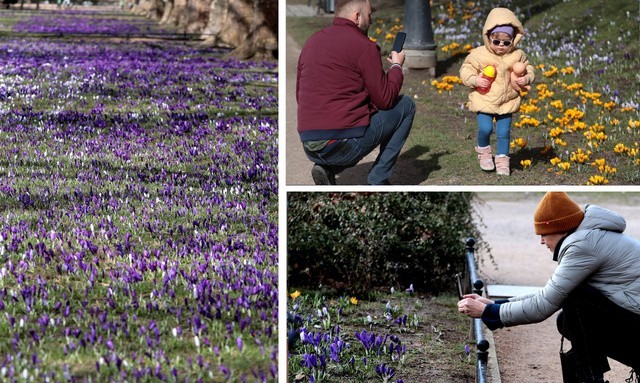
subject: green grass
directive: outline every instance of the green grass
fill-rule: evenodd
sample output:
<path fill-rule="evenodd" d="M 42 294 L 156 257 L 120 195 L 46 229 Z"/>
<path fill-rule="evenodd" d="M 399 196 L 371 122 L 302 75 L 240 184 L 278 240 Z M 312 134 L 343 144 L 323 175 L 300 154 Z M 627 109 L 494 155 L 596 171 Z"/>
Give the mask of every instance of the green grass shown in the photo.
<path fill-rule="evenodd" d="M 317 17 L 287 17 L 286 21 L 287 25 L 287 33 L 293 37 L 300 47 L 302 47 L 303 43 L 314 33 L 323 28 L 331 24 L 333 18 L 325 16 L 321 16 Z"/>
<path fill-rule="evenodd" d="M 632 28 L 627 13 L 638 16 L 638 4 L 631 1 L 620 1 L 616 2 L 597 0 L 584 0 L 582 1 L 535 1 L 531 2 L 515 1 L 525 11 L 529 6 L 534 14 L 529 18 L 524 20 L 528 28 L 537 29 L 550 20 L 559 34 L 568 35 L 572 29 L 579 34 L 585 31 L 587 27 L 597 27 L 599 32 L 593 37 L 596 42 L 604 42 L 612 36 L 627 32 L 631 34 L 630 42 L 637 41 L 638 33 L 638 28 Z M 543 8 L 544 10 L 536 12 L 536 8 Z M 549 7 L 544 9 L 545 2 Z"/>

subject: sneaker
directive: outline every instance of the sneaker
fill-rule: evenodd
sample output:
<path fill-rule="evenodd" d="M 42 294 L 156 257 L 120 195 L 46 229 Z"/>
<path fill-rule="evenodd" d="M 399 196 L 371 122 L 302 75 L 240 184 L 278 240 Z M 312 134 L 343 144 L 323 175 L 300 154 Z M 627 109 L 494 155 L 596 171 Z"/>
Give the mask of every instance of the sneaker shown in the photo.
<path fill-rule="evenodd" d="M 313 180 L 316 185 L 336 185 L 335 174 L 330 167 L 323 165 L 315 164 L 312 169 L 311 173 Z"/>

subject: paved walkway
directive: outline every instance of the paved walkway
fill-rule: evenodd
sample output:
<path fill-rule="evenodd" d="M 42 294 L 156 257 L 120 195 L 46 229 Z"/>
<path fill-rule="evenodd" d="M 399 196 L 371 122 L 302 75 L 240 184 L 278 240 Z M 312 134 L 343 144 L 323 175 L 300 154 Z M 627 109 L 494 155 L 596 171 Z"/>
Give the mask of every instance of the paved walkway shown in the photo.
<path fill-rule="evenodd" d="M 286 124 L 285 138 L 286 144 L 285 150 L 286 156 L 286 181 L 288 185 L 312 185 L 314 184 L 310 174 L 311 164 L 304 153 L 297 132 L 297 117 L 296 115 L 297 105 L 295 93 L 297 61 L 300 53 L 300 48 L 291 36 L 287 34 L 286 39 Z M 302 17 L 315 15 L 315 11 L 312 7 L 301 5 L 287 5 L 287 16 L 294 16 Z"/>

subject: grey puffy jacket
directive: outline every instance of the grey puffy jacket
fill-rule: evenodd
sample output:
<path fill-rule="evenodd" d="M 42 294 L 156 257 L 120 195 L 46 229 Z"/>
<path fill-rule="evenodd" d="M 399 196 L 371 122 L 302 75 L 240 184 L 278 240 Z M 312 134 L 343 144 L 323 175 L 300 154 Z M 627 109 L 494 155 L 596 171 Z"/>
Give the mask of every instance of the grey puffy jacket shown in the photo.
<path fill-rule="evenodd" d="M 623 308 L 640 315 L 640 241 L 622 234 L 626 227 L 625 219 L 614 212 L 595 205 L 590 205 L 585 208 L 585 217 L 575 232 L 566 237 L 559 250 L 558 265 L 547 284 L 536 294 L 511 298 L 508 302 L 500 305 L 500 319 L 505 326 L 511 326 L 539 322 L 549 317 L 560 308 L 563 302 L 573 289 L 585 281 L 604 295 L 612 302 Z"/>

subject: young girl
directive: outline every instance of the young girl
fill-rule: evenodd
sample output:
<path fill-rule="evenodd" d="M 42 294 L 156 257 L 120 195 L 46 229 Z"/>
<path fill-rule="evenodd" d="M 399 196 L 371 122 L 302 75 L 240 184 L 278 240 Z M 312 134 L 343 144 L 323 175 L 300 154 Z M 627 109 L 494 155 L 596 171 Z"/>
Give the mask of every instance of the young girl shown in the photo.
<path fill-rule="evenodd" d="M 460 70 L 460 76 L 463 84 L 476 89 L 469 94 L 469 109 L 473 112 L 477 112 L 478 130 L 478 145 L 475 149 L 477 153 L 481 168 L 486 171 L 496 170 L 498 175 L 510 175 L 509 159 L 510 131 L 512 116 L 519 108 L 521 99 L 519 93 L 511 85 L 511 73 L 514 63 L 521 62 L 526 65 L 526 73 L 516 79 L 516 83 L 521 86 L 531 84 L 535 78 L 533 67 L 529 63 L 524 52 L 516 47 L 524 34 L 524 28 L 513 12 L 505 8 L 494 8 L 489 14 L 483 28 L 483 35 L 484 45 L 473 49 L 466 58 Z M 495 166 L 490 143 L 490 137 L 493 131 L 495 119 L 497 143 Z M 493 66 L 495 78 L 492 82 L 481 75 L 487 66 Z M 477 90 L 489 86 L 491 88 L 485 93 Z"/>

